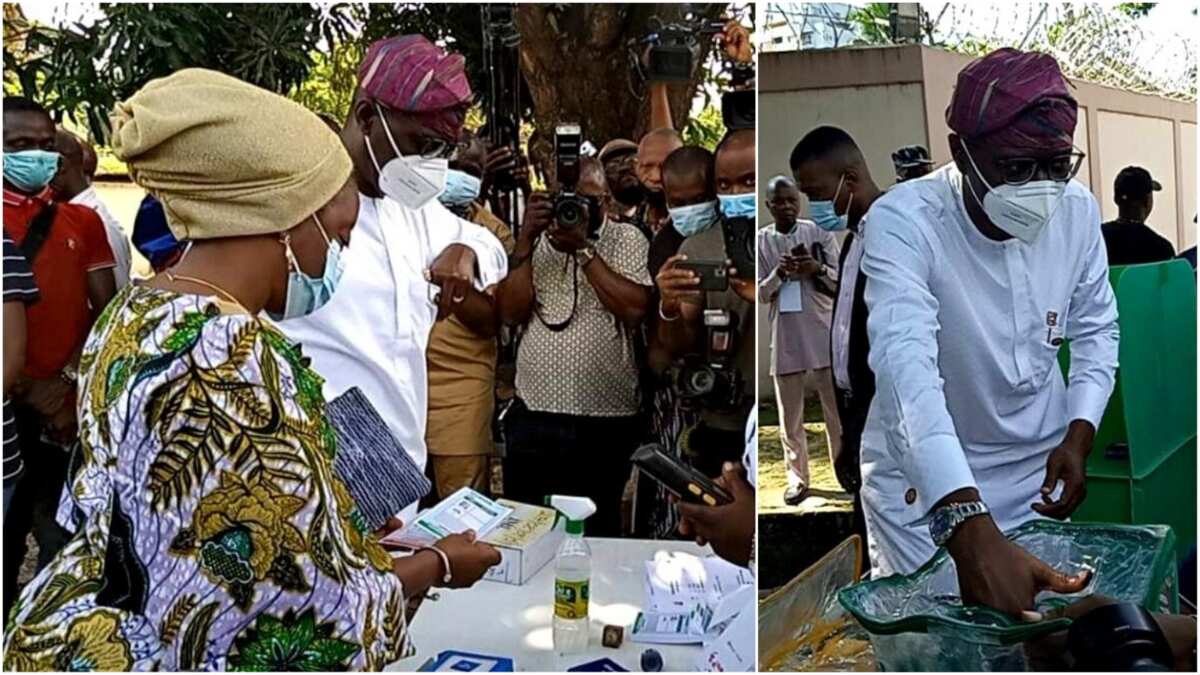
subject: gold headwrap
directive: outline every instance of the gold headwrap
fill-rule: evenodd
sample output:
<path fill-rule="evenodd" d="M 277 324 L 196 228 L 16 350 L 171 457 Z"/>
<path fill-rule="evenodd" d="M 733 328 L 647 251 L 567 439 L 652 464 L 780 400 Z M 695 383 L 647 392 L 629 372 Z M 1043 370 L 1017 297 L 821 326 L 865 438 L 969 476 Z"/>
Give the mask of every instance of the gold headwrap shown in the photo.
<path fill-rule="evenodd" d="M 133 180 L 161 200 L 170 229 L 177 238 L 194 240 L 281 232 L 295 226 L 330 201 L 351 175 L 352 163 L 338 136 L 314 113 L 284 97 L 221 73 L 204 69 L 186 69 L 152 81 L 114 109 L 112 146 L 116 156 L 127 164 Z"/>

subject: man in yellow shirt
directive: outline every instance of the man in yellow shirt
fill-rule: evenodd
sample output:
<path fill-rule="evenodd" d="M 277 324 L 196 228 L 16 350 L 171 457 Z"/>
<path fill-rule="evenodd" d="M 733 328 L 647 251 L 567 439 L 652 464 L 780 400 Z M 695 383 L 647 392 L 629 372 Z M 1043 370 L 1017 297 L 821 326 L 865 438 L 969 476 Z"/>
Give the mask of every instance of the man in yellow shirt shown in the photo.
<path fill-rule="evenodd" d="M 486 306 L 481 302 L 478 311 L 454 313 L 433 326 L 427 351 L 429 404 L 426 437 L 429 455 L 427 473 L 434 483 L 437 499 L 441 500 L 465 485 L 486 493 L 489 486 L 489 460 L 493 451 L 492 426 L 499 321 L 493 298 L 495 287 L 486 288 Z M 464 146 L 450 163 L 446 189 L 439 198 L 448 209 L 486 229 L 498 238 L 508 253 L 512 253 L 515 243 L 509 226 L 482 206 L 481 186 L 486 162 L 486 149 L 480 137 L 469 135 Z"/>

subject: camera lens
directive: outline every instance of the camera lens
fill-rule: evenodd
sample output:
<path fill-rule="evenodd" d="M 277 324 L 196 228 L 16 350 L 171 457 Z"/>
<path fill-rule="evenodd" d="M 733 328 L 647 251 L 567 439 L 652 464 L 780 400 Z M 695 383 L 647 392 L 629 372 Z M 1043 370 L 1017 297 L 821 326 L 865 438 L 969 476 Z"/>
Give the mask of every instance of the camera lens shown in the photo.
<path fill-rule="evenodd" d="M 715 374 L 710 368 L 698 368 L 689 375 L 687 382 L 688 389 L 695 395 L 701 395 L 706 394 L 714 389 L 715 381 Z"/>

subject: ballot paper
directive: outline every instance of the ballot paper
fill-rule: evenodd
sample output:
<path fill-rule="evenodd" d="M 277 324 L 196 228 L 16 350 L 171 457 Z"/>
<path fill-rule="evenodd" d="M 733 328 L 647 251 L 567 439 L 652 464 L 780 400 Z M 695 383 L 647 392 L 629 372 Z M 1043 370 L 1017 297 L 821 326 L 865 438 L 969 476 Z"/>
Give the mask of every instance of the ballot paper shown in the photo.
<path fill-rule="evenodd" d="M 747 568 L 740 567 L 714 556 L 702 557 L 680 552 L 659 552 L 653 560 L 646 561 L 645 591 L 648 611 L 668 612 L 689 611 L 698 603 L 705 603 L 711 606 L 717 606 L 722 597 L 745 585 L 753 584 L 753 576 Z"/>
<path fill-rule="evenodd" d="M 631 642 L 659 644 L 700 644 L 717 636 L 720 628 L 712 622 L 714 611 L 707 603 L 699 602 L 690 610 L 661 612 L 651 611 L 639 613 L 630 632 Z"/>
<path fill-rule="evenodd" d="M 793 313 L 802 311 L 802 284 L 798 281 L 787 281 L 780 288 L 778 298 L 778 305 L 780 313 Z"/>
<path fill-rule="evenodd" d="M 478 538 L 483 538 L 513 512 L 512 508 L 500 504 L 467 487 L 460 489 L 433 507 L 419 514 L 413 522 L 383 538 L 381 544 L 415 549 L 431 545 L 444 537 L 469 530 L 474 530 Z"/>

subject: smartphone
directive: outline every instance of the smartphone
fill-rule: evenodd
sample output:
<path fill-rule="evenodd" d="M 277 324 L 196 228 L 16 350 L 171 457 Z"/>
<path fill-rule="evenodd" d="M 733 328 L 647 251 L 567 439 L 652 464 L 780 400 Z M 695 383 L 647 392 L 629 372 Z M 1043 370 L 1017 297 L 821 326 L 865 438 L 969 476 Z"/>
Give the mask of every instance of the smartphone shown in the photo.
<path fill-rule="evenodd" d="M 699 290 L 712 291 L 725 291 L 728 287 L 728 272 L 724 261 L 689 261 L 676 262 L 676 268 L 691 270 L 700 278 Z"/>
<path fill-rule="evenodd" d="M 727 491 L 703 474 L 674 457 L 665 453 L 659 444 L 650 444 L 641 447 L 632 454 L 632 461 L 639 470 L 662 485 L 670 492 L 684 501 L 711 506 L 730 504 L 734 499 Z"/>
<path fill-rule="evenodd" d="M 808 253 L 806 246 L 802 242 L 796 246 L 790 252 L 792 256 L 796 256 L 807 255 Z"/>

